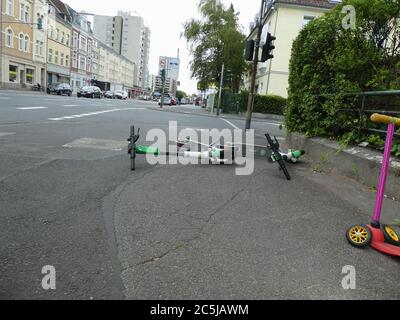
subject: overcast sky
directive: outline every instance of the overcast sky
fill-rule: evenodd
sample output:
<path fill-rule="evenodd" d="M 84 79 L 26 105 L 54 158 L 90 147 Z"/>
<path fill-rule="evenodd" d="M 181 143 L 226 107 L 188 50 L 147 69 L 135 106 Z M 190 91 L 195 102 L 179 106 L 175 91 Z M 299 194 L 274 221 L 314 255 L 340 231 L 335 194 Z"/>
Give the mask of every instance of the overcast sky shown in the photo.
<path fill-rule="evenodd" d="M 198 0 L 92 0 L 88 1 L 76 0 L 63 0 L 77 11 L 84 11 L 96 14 L 111 15 L 115 15 L 119 10 L 124 11 L 131 11 L 132 14 L 140 14 L 144 19 L 146 25 L 150 27 L 152 33 L 151 37 L 150 60 L 150 74 L 156 74 L 158 71 L 158 62 L 159 56 L 176 56 L 179 47 L 181 60 L 180 77 L 181 85 L 180 89 L 190 93 L 196 93 L 196 80 L 190 78 L 190 72 L 189 65 L 190 57 L 186 42 L 184 38 L 180 39 L 183 23 L 192 17 L 198 17 L 199 15 L 197 8 Z M 235 8 L 236 12 L 240 12 L 240 23 L 243 27 L 244 33 L 248 33 L 249 23 L 253 20 L 255 15 L 259 10 L 260 4 L 260 0 L 222 0 L 227 6 L 232 2 Z"/>

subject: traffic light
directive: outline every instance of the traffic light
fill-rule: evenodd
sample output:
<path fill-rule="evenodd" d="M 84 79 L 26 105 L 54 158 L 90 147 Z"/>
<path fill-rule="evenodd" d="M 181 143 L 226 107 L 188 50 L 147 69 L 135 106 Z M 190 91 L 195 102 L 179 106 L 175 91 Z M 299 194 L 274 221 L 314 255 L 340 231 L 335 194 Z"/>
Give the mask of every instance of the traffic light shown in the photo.
<path fill-rule="evenodd" d="M 253 40 L 249 40 L 246 42 L 245 55 L 245 60 L 248 61 L 253 61 L 254 55 L 255 41 Z"/>
<path fill-rule="evenodd" d="M 272 55 L 272 51 L 276 48 L 275 47 L 273 43 L 276 39 L 276 37 L 272 36 L 271 33 L 268 33 L 267 35 L 267 39 L 265 44 L 263 47 L 262 53 L 261 62 L 265 62 L 270 59 L 274 59 L 274 55 Z"/>
<path fill-rule="evenodd" d="M 42 17 L 38 17 L 37 24 L 37 26 L 38 30 L 42 30 L 43 28 L 43 19 Z"/>
<path fill-rule="evenodd" d="M 165 78 L 166 74 L 165 68 L 164 70 L 163 68 L 160 72 L 159 76 L 163 79 Z"/>
<path fill-rule="evenodd" d="M 225 69 L 223 77 L 223 83 L 224 85 L 231 82 L 232 80 L 232 74 L 230 70 L 226 69 Z"/>

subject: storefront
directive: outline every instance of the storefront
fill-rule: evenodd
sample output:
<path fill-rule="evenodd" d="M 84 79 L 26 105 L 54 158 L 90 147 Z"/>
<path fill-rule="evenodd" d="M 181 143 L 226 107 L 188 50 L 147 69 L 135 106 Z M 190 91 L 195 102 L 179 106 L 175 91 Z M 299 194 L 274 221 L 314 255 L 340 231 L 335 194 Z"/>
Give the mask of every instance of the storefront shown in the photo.
<path fill-rule="evenodd" d="M 39 83 L 41 79 L 37 79 L 37 70 L 41 70 L 30 61 L 27 61 L 22 59 L 6 56 L 8 55 L 3 55 L 3 72 L 1 81 L 5 87 L 18 89 L 21 88 L 27 88 L 34 85 L 39 81 Z"/>
<path fill-rule="evenodd" d="M 47 80 L 48 84 L 59 83 L 66 83 L 70 84 L 70 72 L 69 68 L 66 68 L 58 66 L 52 64 L 48 64 L 47 71 Z"/>

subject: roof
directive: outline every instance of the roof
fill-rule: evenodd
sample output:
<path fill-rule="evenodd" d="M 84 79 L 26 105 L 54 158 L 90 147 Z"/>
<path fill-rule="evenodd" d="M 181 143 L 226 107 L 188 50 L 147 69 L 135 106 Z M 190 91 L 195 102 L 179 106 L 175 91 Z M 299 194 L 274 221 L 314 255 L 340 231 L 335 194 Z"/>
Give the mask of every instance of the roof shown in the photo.
<path fill-rule="evenodd" d="M 297 5 L 304 6 L 330 9 L 337 5 L 339 3 L 334 1 L 328 0 L 277 0 L 273 2 L 276 3 L 280 3 Z"/>
<path fill-rule="evenodd" d="M 285 4 L 315 8 L 326 9 L 331 9 L 335 7 L 339 2 L 330 0 L 267 0 L 267 7 L 264 15 L 264 19 L 270 12 L 272 7 L 277 4 Z M 251 31 L 248 37 L 249 39 L 254 32 L 257 28 L 257 26 L 255 26 Z"/>
<path fill-rule="evenodd" d="M 60 14 L 65 15 L 70 15 L 69 11 L 67 7 L 62 1 L 58 0 L 50 0 L 50 1 L 54 6 Z"/>

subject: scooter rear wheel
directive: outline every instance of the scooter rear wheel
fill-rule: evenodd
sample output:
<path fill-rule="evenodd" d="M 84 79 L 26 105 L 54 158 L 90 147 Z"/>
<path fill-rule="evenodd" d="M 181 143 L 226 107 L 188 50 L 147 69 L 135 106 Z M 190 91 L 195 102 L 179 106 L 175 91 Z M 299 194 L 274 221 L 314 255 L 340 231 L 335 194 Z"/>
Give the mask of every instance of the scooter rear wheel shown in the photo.
<path fill-rule="evenodd" d="M 384 235 L 385 239 L 386 242 L 391 244 L 393 245 L 400 246 L 400 237 L 399 235 L 391 226 L 387 225 L 383 225 L 382 224 L 381 229 Z"/>
<path fill-rule="evenodd" d="M 349 228 L 346 232 L 346 237 L 349 243 L 353 246 L 359 248 L 364 248 L 370 245 L 370 244 L 372 240 L 372 234 L 370 230 L 366 225 L 361 224 L 359 225 L 354 225 Z"/>

